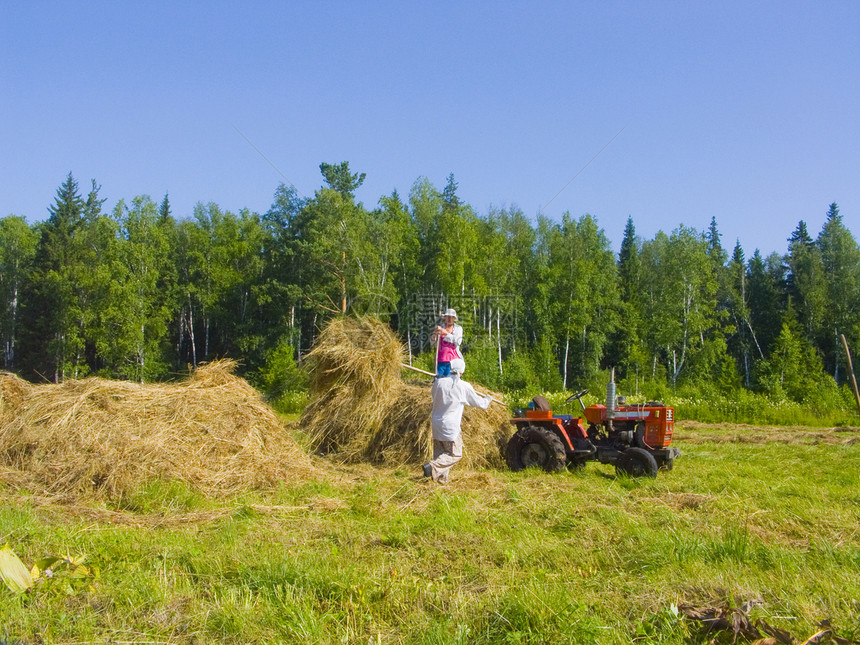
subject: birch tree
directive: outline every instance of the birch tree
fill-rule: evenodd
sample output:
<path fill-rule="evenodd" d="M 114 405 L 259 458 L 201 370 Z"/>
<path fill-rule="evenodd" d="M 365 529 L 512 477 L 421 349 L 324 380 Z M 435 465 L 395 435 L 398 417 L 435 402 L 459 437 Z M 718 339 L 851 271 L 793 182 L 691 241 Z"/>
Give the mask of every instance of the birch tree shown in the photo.
<path fill-rule="evenodd" d="M 119 242 L 114 272 L 112 306 L 110 316 L 113 334 L 110 339 L 103 339 L 102 353 L 112 356 L 113 369 L 121 376 L 141 382 L 160 376 L 166 367 L 163 361 L 162 345 L 167 339 L 167 324 L 169 313 L 160 284 L 169 259 L 169 239 L 159 224 L 158 207 L 147 195 L 133 198 L 130 207 L 121 199 L 113 213 L 118 225 Z"/>
<path fill-rule="evenodd" d="M 704 348 L 718 322 L 715 306 L 717 284 L 707 252 L 706 239 L 691 228 L 681 226 L 668 236 L 661 232 L 651 241 L 643 244 L 642 261 L 646 297 L 642 305 L 648 342 L 656 356 L 661 353 L 674 386 L 684 370 L 692 352 Z"/>
<path fill-rule="evenodd" d="M 21 312 L 21 298 L 25 279 L 32 268 L 38 237 L 36 232 L 30 228 L 23 217 L 11 215 L 0 220 L 0 340 L 2 344 L 3 368 L 12 372 L 16 367 L 16 352 L 19 341 L 19 331 Z"/>
<path fill-rule="evenodd" d="M 589 214 L 584 215 L 578 220 L 573 220 L 569 213 L 565 213 L 560 224 L 554 227 L 550 239 L 550 270 L 554 297 L 558 299 L 556 310 L 557 327 L 563 335 L 560 339 L 563 343 L 562 371 L 565 389 L 574 381 L 581 384 L 595 375 L 601 367 L 604 347 L 617 322 L 617 283 L 615 261 L 607 239 Z"/>

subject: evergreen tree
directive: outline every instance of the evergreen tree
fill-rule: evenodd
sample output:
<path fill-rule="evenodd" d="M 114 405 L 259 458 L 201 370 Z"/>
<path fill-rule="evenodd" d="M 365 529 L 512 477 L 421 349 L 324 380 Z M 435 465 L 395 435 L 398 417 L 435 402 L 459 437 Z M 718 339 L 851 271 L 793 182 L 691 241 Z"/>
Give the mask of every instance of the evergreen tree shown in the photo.
<path fill-rule="evenodd" d="M 641 330 L 640 312 L 642 307 L 641 278 L 641 264 L 639 245 L 632 217 L 628 216 L 618 258 L 617 267 L 620 300 L 619 305 L 619 313 L 620 321 L 615 332 L 611 336 L 607 352 L 607 360 L 609 364 L 616 367 L 616 373 L 619 378 L 623 378 L 629 373 L 638 373 L 645 368 L 647 357 L 640 346 Z"/>
<path fill-rule="evenodd" d="M 756 340 L 756 350 L 759 360 L 769 355 L 773 343 L 781 331 L 785 301 L 785 267 L 781 257 L 775 253 L 763 259 L 758 248 L 748 263 L 747 276 L 748 305 L 751 333 Z"/>
<path fill-rule="evenodd" d="M 70 172 L 63 184 L 58 188 L 54 203 L 49 209 L 49 218 L 39 227 L 40 237 L 35 254 L 34 269 L 22 313 L 25 321 L 22 341 L 27 359 L 27 367 L 34 377 L 60 382 L 68 375 L 80 376 L 85 365 L 82 315 L 75 293 L 80 276 L 90 268 L 81 265 L 80 247 L 75 238 L 84 221 L 84 203 L 78 191 L 78 184 Z"/>
<path fill-rule="evenodd" d="M 728 310 L 732 296 L 731 279 L 727 270 L 728 254 L 722 246 L 720 241 L 721 235 L 718 230 L 716 218 L 712 217 L 709 227 L 705 233 L 706 253 L 717 284 L 716 299 L 716 309 L 720 314 L 721 319 L 729 320 Z M 727 333 L 733 333 L 732 329 Z"/>
<path fill-rule="evenodd" d="M 708 230 L 705 234 L 706 246 L 706 254 L 710 259 L 715 271 L 722 272 L 728 259 L 728 255 L 722 246 L 720 241 L 721 235 L 718 230 L 716 218 L 712 217 Z"/>
<path fill-rule="evenodd" d="M 823 354 L 826 368 L 838 383 L 840 379 L 840 365 L 845 365 L 840 335 L 844 333 L 852 345 L 860 339 L 855 335 L 860 329 L 860 249 L 856 241 L 843 222 L 837 204 L 833 203 L 829 208 L 824 226 L 815 243 L 820 254 L 824 277 L 823 281 L 824 301 L 821 335 L 818 340 Z"/>
<path fill-rule="evenodd" d="M 641 263 L 639 255 L 639 246 L 632 217 L 628 216 L 623 238 L 621 243 L 618 262 L 619 282 L 619 288 L 622 301 L 630 303 L 636 303 L 640 296 L 640 285 Z"/>
<path fill-rule="evenodd" d="M 824 376 L 821 360 L 811 344 L 803 336 L 802 328 L 797 322 L 797 318 L 789 299 L 780 332 L 773 344 L 770 355 L 758 365 L 758 382 L 767 394 L 777 399 L 786 398 L 798 402 L 802 402 L 813 397 Z"/>
<path fill-rule="evenodd" d="M 787 295 L 792 298 L 798 319 L 802 326 L 804 338 L 813 343 L 823 335 L 826 298 L 824 272 L 820 251 L 809 235 L 805 222 L 801 220 L 790 238 L 788 253 L 786 257 L 787 277 Z"/>
<path fill-rule="evenodd" d="M 347 199 L 354 198 L 354 193 L 356 189 L 362 185 L 366 177 L 366 173 L 351 173 L 349 169 L 349 164 L 346 160 L 336 165 L 325 163 L 320 163 L 320 170 L 328 187 L 339 193 L 343 198 Z"/>
<path fill-rule="evenodd" d="M 170 206 L 168 193 L 165 194 L 159 206 L 158 211 L 158 217 L 160 222 L 172 221 L 173 219 L 171 208 Z"/>
<path fill-rule="evenodd" d="M 755 334 L 755 330 L 752 325 L 749 301 L 749 291 L 747 269 L 744 253 L 739 241 L 737 241 L 727 268 L 728 280 L 726 287 L 727 291 L 727 299 L 726 303 L 731 322 L 730 332 L 727 341 L 727 348 L 739 365 L 743 374 L 744 384 L 748 389 L 751 385 L 752 377 L 752 367 L 756 359 L 764 357 Z"/>
<path fill-rule="evenodd" d="M 458 182 L 455 181 L 454 175 L 452 172 L 447 178 L 447 182 L 445 188 L 442 193 L 442 197 L 444 205 L 443 209 L 448 212 L 457 212 L 461 205 L 459 197 L 457 194 Z"/>

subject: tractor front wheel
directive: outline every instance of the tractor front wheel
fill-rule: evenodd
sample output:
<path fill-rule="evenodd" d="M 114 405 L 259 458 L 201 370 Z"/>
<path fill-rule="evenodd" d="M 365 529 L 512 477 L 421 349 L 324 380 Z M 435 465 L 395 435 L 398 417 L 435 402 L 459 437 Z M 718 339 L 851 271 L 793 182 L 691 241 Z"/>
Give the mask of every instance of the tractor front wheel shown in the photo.
<path fill-rule="evenodd" d="M 658 468 L 656 460 L 652 454 L 643 448 L 631 447 L 623 451 L 618 457 L 616 464 L 616 473 L 627 475 L 633 477 L 648 477 L 653 478 L 657 476 Z"/>
<path fill-rule="evenodd" d="M 566 455 L 561 439 L 549 429 L 533 425 L 518 429 L 508 443 L 506 451 L 506 461 L 511 470 L 518 471 L 531 467 L 538 467 L 547 472 L 555 472 L 563 470 L 566 465 Z"/>

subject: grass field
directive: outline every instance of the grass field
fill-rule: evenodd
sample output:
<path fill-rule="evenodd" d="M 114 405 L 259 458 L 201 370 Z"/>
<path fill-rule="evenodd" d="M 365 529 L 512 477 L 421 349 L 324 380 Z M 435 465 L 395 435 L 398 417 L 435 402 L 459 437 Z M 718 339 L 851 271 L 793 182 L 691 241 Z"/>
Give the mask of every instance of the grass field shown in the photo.
<path fill-rule="evenodd" d="M 799 643 L 818 631 L 821 620 L 829 619 L 833 636 L 860 641 L 860 431 L 855 429 L 762 428 L 679 424 L 676 437 L 683 456 L 655 480 L 618 479 L 610 467 L 592 463 L 578 473 L 559 473 L 453 470 L 452 483 L 444 488 L 420 479 L 414 470 L 321 464 L 327 475 L 316 482 L 287 483 L 275 491 L 212 501 L 174 484 L 154 484 L 117 503 L 29 496 L 0 489 L 0 536 L 28 566 L 45 555 L 87 555 L 87 575 L 44 580 L 30 593 L 16 595 L 0 587 L 0 637 L 10 643 L 632 643 L 731 643 L 736 635 L 730 630 L 705 631 L 705 622 L 688 617 L 689 608 L 739 608 L 750 600 L 749 620 L 790 632 Z M 750 642 L 754 637 L 741 633 L 736 642 Z"/>

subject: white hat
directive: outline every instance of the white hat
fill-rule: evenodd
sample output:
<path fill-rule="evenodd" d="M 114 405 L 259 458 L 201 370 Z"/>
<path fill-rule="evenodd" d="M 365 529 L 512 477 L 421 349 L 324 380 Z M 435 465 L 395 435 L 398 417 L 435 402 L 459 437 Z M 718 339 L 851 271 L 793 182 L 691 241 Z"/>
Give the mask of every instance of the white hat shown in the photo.
<path fill-rule="evenodd" d="M 448 308 L 442 315 L 448 317 L 448 316 L 452 317 L 456 320 L 457 319 L 457 315 L 456 311 L 452 308 Z"/>
<path fill-rule="evenodd" d="M 459 358 L 455 358 L 450 361 L 451 372 L 455 374 L 463 374 L 466 368 L 464 359 Z"/>

